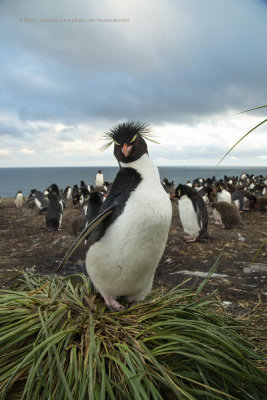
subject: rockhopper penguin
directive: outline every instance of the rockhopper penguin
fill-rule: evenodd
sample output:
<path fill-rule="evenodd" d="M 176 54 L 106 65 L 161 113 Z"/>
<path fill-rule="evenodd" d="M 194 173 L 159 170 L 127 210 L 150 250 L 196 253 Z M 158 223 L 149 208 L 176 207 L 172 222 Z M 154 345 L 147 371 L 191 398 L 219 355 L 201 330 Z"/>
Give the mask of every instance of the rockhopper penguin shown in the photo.
<path fill-rule="evenodd" d="M 202 196 L 199 192 L 192 188 L 187 185 L 180 184 L 176 189 L 175 193 L 178 200 L 178 209 L 181 222 L 184 231 L 186 235 L 183 239 L 187 242 L 193 242 L 197 240 L 205 240 L 211 238 L 207 231 L 208 221 L 208 215 L 207 208 Z"/>
<path fill-rule="evenodd" d="M 113 310 L 120 310 L 124 308 L 116 299 L 123 296 L 129 303 L 135 303 L 144 299 L 152 287 L 154 274 L 164 250 L 167 240 L 171 221 L 172 211 L 170 199 L 161 184 L 158 170 L 149 157 L 145 138 L 149 140 L 150 136 L 147 125 L 137 122 L 126 122 L 113 127 L 110 131 L 106 132 L 105 137 L 108 141 L 104 148 L 114 143 L 114 154 L 119 163 L 120 168 L 109 193 L 105 201 L 100 208 L 98 217 L 85 229 L 78 239 L 76 245 L 71 248 L 62 261 L 58 269 L 60 269 L 78 245 L 88 234 L 88 227 L 91 232 L 87 242 L 89 247 L 86 256 L 86 267 L 91 280 L 104 299 L 107 306 Z"/>
<path fill-rule="evenodd" d="M 60 229 L 62 221 L 63 211 L 63 203 L 59 199 L 58 193 L 54 191 L 52 191 L 49 195 L 49 200 L 50 200 L 49 204 L 47 208 L 46 217 L 46 224 L 49 232 L 50 231 L 54 231 Z"/>

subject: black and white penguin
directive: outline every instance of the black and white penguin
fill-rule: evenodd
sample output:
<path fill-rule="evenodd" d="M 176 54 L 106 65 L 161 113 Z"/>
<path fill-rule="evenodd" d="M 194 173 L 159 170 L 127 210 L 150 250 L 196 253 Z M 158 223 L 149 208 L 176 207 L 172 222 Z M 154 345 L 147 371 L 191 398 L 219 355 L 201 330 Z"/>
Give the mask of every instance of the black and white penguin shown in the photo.
<path fill-rule="evenodd" d="M 230 192 L 226 190 L 225 185 L 221 182 L 219 182 L 215 184 L 217 191 L 217 202 L 226 202 L 230 204 L 232 203 L 231 194 Z"/>
<path fill-rule="evenodd" d="M 148 156 L 147 144 L 144 138 L 149 139 L 149 130 L 147 126 L 139 122 L 126 122 L 116 126 L 104 135 L 108 141 L 105 148 L 114 143 L 114 154 L 119 163 L 120 168 L 113 183 L 110 191 L 99 212 L 98 218 L 101 223 L 93 230 L 88 239 L 89 248 L 86 257 L 86 267 L 91 280 L 104 299 L 107 306 L 114 310 L 121 310 L 125 308 L 116 300 L 120 297 L 124 297 L 130 304 L 143 300 L 151 289 L 153 281 L 154 274 L 164 250 L 167 241 L 172 215 L 171 201 L 161 184 L 158 169 Z M 62 261 L 59 270 L 88 232 L 88 227 Z M 89 230 L 96 225 L 97 221 L 95 219 L 89 226 Z"/>
<path fill-rule="evenodd" d="M 243 211 L 244 209 L 244 204 L 246 195 L 246 191 L 242 188 L 237 190 L 231 194 L 231 198 L 234 203 L 239 211 Z"/>
<path fill-rule="evenodd" d="M 87 186 L 82 186 L 84 187 L 80 188 L 79 194 L 80 192 L 79 202 L 82 209 L 83 202 L 84 204 L 90 197 L 90 193 Z"/>
<path fill-rule="evenodd" d="M 22 191 L 19 190 L 16 195 L 15 200 L 15 204 L 17 208 L 21 208 L 23 205 L 24 200 L 23 196 Z"/>
<path fill-rule="evenodd" d="M 171 182 L 166 178 L 164 178 L 162 182 L 163 187 L 168 194 L 171 195 L 175 194 L 175 190 L 174 181 L 171 181 Z"/>
<path fill-rule="evenodd" d="M 95 178 L 95 186 L 98 187 L 102 187 L 104 184 L 104 176 L 102 170 L 98 170 L 98 171 Z"/>
<path fill-rule="evenodd" d="M 211 238 L 207 231 L 208 221 L 208 215 L 207 208 L 202 196 L 199 192 L 192 188 L 187 185 L 180 184 L 176 189 L 176 196 L 178 199 L 178 209 L 180 218 L 184 231 L 186 235 L 184 238 L 186 242 L 193 242 L 197 240 L 205 240 Z"/>
<path fill-rule="evenodd" d="M 72 192 L 72 199 L 73 205 L 75 205 L 79 203 L 80 194 L 79 189 L 77 184 L 76 183 L 73 187 Z"/>
<path fill-rule="evenodd" d="M 49 201 L 48 197 L 41 192 L 35 189 L 32 189 L 30 192 L 27 202 L 27 204 L 34 204 L 40 209 L 44 209 L 48 206 L 49 202 Z"/>
<path fill-rule="evenodd" d="M 49 195 L 50 194 L 53 192 L 57 194 L 58 195 L 58 199 L 63 209 L 64 208 L 66 207 L 66 200 L 64 194 L 61 189 L 59 189 L 57 185 L 54 182 L 52 185 L 51 184 L 47 190 Z"/>
<path fill-rule="evenodd" d="M 68 201 L 71 199 L 72 189 L 70 186 L 67 186 L 64 191 L 64 196 L 67 202 Z"/>
<path fill-rule="evenodd" d="M 49 199 L 49 204 L 47 208 L 46 217 L 46 224 L 49 232 L 50 231 L 56 230 L 60 229 L 62 221 L 63 211 L 63 205 L 59 198 L 58 193 L 57 193 L 53 191 L 48 195 Z"/>
<path fill-rule="evenodd" d="M 85 202 L 84 206 L 82 204 L 81 209 L 82 207 L 83 206 L 83 210 L 85 215 L 84 222 L 83 226 L 85 227 L 89 225 L 89 224 L 98 214 L 104 200 L 104 192 L 102 191 L 94 191 L 90 193 L 89 197 Z"/>

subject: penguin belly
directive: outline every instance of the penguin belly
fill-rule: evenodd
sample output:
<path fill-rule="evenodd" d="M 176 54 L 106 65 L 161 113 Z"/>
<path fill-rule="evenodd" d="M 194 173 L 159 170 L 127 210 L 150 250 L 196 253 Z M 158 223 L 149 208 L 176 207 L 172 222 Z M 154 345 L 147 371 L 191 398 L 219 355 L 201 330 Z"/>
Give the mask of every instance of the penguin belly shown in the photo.
<path fill-rule="evenodd" d="M 143 300 L 152 287 L 154 274 L 164 250 L 168 235 L 172 213 L 170 200 L 163 188 L 159 187 L 154 192 L 152 188 L 146 187 L 145 183 L 141 182 L 137 189 L 132 193 L 125 206 L 123 213 L 109 226 L 101 240 L 92 245 L 87 253 L 86 260 L 87 271 L 95 287 L 101 294 L 104 297 L 110 296 L 115 297 L 125 296 L 128 301 L 138 301 Z"/>
<path fill-rule="evenodd" d="M 15 202 L 17 208 L 21 208 L 23 204 L 23 197 L 22 193 L 18 193 L 16 197 Z"/>
<path fill-rule="evenodd" d="M 197 214 L 194 208 L 191 200 L 187 196 L 183 196 L 179 199 L 178 204 L 179 215 L 180 217 L 181 223 L 183 227 L 184 232 L 189 235 L 193 238 L 197 238 L 199 234 L 199 232 L 201 228 L 198 223 L 197 218 Z"/>

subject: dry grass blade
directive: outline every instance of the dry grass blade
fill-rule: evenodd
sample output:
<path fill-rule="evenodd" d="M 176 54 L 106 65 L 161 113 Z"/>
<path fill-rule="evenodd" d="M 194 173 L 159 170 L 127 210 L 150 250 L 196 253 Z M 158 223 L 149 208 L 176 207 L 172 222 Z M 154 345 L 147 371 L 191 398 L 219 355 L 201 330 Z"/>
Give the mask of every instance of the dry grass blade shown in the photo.
<path fill-rule="evenodd" d="M 217 168 L 220 164 L 225 158 L 239 143 L 247 136 L 252 132 L 258 128 L 258 127 L 262 125 L 266 122 L 267 122 L 267 119 L 266 119 L 262 121 L 254 127 L 237 141 L 229 150 L 221 159 L 216 166 Z"/>

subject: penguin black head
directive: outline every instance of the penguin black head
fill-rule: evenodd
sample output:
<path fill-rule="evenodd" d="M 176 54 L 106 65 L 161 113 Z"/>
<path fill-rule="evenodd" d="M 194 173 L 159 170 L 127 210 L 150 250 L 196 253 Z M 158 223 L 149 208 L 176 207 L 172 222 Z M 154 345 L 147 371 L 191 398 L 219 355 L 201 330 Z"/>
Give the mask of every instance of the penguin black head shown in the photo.
<path fill-rule="evenodd" d="M 118 124 L 109 131 L 105 133 L 105 136 L 108 140 L 107 144 L 102 147 L 103 150 L 113 143 L 114 143 L 114 154 L 119 162 L 128 163 L 138 160 L 141 156 L 148 152 L 146 143 L 144 139 L 151 140 L 149 135 L 150 129 L 146 124 L 139 122 L 126 122 Z"/>
<path fill-rule="evenodd" d="M 56 193 L 59 195 L 60 193 L 58 186 L 54 183 L 52 185 L 51 184 L 47 190 L 49 193 L 55 192 Z"/>
<path fill-rule="evenodd" d="M 175 197 L 177 197 L 179 199 L 183 196 L 185 195 L 189 197 L 191 197 L 194 192 L 195 194 L 195 190 L 187 185 L 185 185 L 179 184 L 175 191 Z"/>

